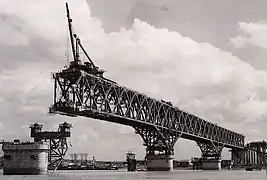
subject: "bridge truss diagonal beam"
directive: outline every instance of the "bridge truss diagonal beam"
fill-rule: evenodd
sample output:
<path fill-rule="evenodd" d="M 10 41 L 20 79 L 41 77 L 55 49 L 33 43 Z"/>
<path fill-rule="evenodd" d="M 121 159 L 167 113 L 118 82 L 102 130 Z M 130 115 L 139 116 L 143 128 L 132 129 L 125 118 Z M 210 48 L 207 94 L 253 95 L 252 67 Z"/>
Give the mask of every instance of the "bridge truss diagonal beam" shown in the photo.
<path fill-rule="evenodd" d="M 177 133 L 179 132 L 174 133 L 165 129 L 161 129 L 161 130 L 156 128 L 152 129 L 147 128 L 135 127 L 134 128 L 137 134 L 139 134 L 142 138 L 144 142 L 144 146 L 146 146 L 147 155 L 155 155 L 155 153 L 162 153 L 166 155 L 174 155 L 174 146 L 179 137 L 181 137 L 181 134 Z"/>
<path fill-rule="evenodd" d="M 198 146 L 199 146 L 202 153 L 202 158 L 218 158 L 218 160 L 221 156 L 221 153 L 224 147 L 224 145 L 212 142 L 213 141 L 209 142 L 203 142 L 197 141 Z"/>
<path fill-rule="evenodd" d="M 54 103 L 50 111 L 66 115 L 90 117 L 135 127 L 140 127 L 164 129 L 174 133 L 180 132 L 182 138 L 203 142 L 204 141 L 209 142 L 211 141 L 229 148 L 244 148 L 244 136 L 216 125 L 184 111 L 167 103 L 157 100 L 146 95 L 122 86 L 112 81 L 92 75 L 80 70 L 68 69 L 54 74 L 53 77 L 55 81 L 54 88 Z"/>

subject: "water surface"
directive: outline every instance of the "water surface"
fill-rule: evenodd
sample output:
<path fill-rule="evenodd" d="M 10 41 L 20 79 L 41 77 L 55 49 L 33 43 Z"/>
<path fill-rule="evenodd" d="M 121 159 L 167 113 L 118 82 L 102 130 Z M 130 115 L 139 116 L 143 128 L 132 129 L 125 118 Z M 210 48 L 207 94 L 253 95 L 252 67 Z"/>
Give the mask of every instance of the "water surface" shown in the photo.
<path fill-rule="evenodd" d="M 258 171 L 253 171 L 251 172 L 242 170 L 236 170 L 228 171 L 230 170 L 214 171 L 193 171 L 188 170 L 184 171 L 179 170 L 175 170 L 171 172 L 137 172 L 115 171 L 57 171 L 53 174 L 49 173 L 48 175 L 42 175 L 34 176 L 36 175 L 26 176 L 22 176 L 18 175 L 10 176 L 4 175 L 0 171 L 0 180 L 36 180 L 34 179 L 43 180 L 155 180 L 214 180 L 267 180 L 266 170 Z"/>

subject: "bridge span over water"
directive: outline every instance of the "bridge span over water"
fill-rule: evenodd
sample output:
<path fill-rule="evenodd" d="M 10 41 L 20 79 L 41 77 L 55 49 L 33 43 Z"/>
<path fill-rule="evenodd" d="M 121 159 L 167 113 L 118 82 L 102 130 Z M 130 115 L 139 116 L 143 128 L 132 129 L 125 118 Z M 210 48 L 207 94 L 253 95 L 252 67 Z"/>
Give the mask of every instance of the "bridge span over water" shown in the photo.
<path fill-rule="evenodd" d="M 69 30 L 71 43 L 73 60 L 67 68 L 53 74 L 54 84 L 54 102 L 50 109 L 50 112 L 70 116 L 82 116 L 116 123 L 133 127 L 142 138 L 146 147 L 148 166 L 148 170 L 168 170 L 172 169 L 172 157 L 174 153 L 173 147 L 179 138 L 183 138 L 195 141 L 201 149 L 203 162 L 206 162 L 206 169 L 220 169 L 220 160 L 222 149 L 225 147 L 235 150 L 244 149 L 244 135 L 229 130 L 184 111 L 172 105 L 172 103 L 154 99 L 144 94 L 128 88 L 108 79 L 103 76 L 104 71 L 100 70 L 94 63 L 89 56 L 82 45 L 80 38 L 72 32 L 72 22 L 69 15 L 68 5 L 66 3 Z M 87 58 L 87 62 L 82 62 L 80 56 L 81 51 Z"/>

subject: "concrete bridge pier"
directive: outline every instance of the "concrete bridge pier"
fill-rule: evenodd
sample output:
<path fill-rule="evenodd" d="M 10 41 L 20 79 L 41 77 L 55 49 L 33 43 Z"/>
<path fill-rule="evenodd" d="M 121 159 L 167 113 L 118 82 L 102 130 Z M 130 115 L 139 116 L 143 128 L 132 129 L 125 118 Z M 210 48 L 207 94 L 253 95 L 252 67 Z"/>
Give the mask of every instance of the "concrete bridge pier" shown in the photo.
<path fill-rule="evenodd" d="M 173 169 L 173 155 L 163 154 L 160 154 L 156 155 L 147 155 L 147 170 L 150 171 L 172 171 Z"/>
<path fill-rule="evenodd" d="M 198 146 L 199 146 L 202 153 L 201 161 L 202 165 L 202 169 L 205 170 L 221 170 L 221 154 L 223 147 L 222 145 L 218 145 L 213 142 L 197 142 Z"/>
<path fill-rule="evenodd" d="M 152 129 L 140 128 L 135 127 L 136 133 L 140 135 L 142 138 L 144 142 L 144 146 L 146 146 L 146 154 L 147 168 L 145 168 L 149 171 L 172 171 L 173 169 L 173 160 L 174 150 L 173 148 L 176 142 L 180 136 L 182 135 L 177 132 L 174 133 L 170 131 L 163 129 Z"/>
<path fill-rule="evenodd" d="M 209 159 L 202 159 L 202 169 L 205 170 L 221 170 L 221 158 L 217 159 L 218 158 L 213 158 Z"/>

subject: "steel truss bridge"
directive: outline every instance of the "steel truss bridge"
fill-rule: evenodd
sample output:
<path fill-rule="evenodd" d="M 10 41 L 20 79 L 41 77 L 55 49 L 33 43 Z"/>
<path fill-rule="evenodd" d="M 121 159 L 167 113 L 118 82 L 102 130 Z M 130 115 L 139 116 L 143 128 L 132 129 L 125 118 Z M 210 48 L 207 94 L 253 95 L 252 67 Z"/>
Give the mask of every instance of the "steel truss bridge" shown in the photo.
<path fill-rule="evenodd" d="M 263 140 L 264 141 L 253 141 L 246 144 L 244 149 L 238 149 L 240 150 L 235 149 L 231 150 L 233 163 L 234 166 L 246 166 L 257 165 L 261 167 L 261 168 L 266 165 L 267 151 L 267 142 Z"/>
<path fill-rule="evenodd" d="M 202 158 L 220 158 L 222 149 L 225 147 L 233 149 L 244 149 L 244 135 L 228 130 L 213 123 L 207 121 L 173 106 L 170 102 L 166 102 L 162 100 L 157 100 L 144 94 L 120 85 L 113 81 L 103 77 L 103 71 L 94 65 L 88 54 L 83 47 L 81 41 L 77 35 L 72 33 L 72 26 L 67 5 L 67 13 L 71 43 L 73 56 L 73 60 L 68 67 L 61 71 L 53 74 L 54 84 L 54 103 L 50 108 L 50 112 L 70 116 L 80 116 L 103 120 L 133 127 L 142 138 L 146 147 L 147 154 L 156 154 L 158 153 L 172 155 L 174 152 L 174 145 L 179 138 L 183 138 L 195 141 L 201 149 L 202 154 Z M 84 53 L 88 61 L 83 63 L 81 62 L 79 48 Z"/>

